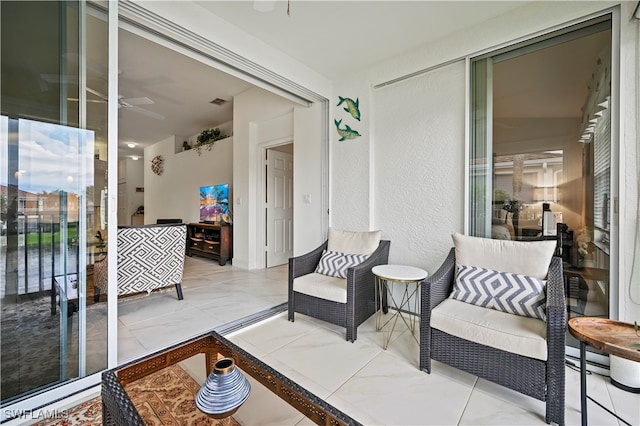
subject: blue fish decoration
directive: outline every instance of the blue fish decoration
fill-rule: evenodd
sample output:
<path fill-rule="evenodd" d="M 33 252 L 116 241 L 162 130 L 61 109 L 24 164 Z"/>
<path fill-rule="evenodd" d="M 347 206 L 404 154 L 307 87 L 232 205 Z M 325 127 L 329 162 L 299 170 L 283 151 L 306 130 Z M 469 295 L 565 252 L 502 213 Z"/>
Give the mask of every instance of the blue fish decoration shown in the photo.
<path fill-rule="evenodd" d="M 342 120 L 338 120 L 334 119 L 334 122 L 337 128 L 337 132 L 342 137 L 338 140 L 341 141 L 354 139 L 360 136 L 361 136 L 357 131 L 350 128 L 350 126 L 345 124 L 345 128 L 343 129 L 340 128 L 340 123 L 341 125 Z"/>
<path fill-rule="evenodd" d="M 343 108 L 347 112 L 354 118 L 359 121 L 360 121 L 359 99 L 357 98 L 355 101 L 350 98 L 344 98 L 339 95 L 339 103 L 336 105 L 339 106 L 344 103 L 347 105 Z"/>

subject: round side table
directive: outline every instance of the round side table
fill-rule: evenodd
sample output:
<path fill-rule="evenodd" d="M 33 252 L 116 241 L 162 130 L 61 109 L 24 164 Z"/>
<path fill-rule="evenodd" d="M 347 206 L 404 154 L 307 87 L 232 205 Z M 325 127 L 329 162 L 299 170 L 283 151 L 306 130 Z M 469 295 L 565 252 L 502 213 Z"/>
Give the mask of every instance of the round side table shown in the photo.
<path fill-rule="evenodd" d="M 398 319 L 401 318 L 405 324 L 410 330 L 415 341 L 419 344 L 414 332 L 419 300 L 418 291 L 423 280 L 427 278 L 428 272 L 422 269 L 416 267 L 404 265 L 378 265 L 371 269 L 376 278 L 375 295 L 376 310 L 378 310 L 378 314 L 376 318 L 376 332 L 381 330 L 391 323 L 386 336 L 383 339 L 383 348 L 387 349 Z M 391 303 L 390 309 L 396 311 L 390 318 L 384 321 L 383 300 L 385 295 L 390 299 Z M 393 293 L 393 286 L 389 283 L 398 283 L 404 285 L 401 299 L 398 303 Z M 412 312 L 410 302 L 413 297 L 414 304 Z M 410 315 L 412 318 L 406 318 L 405 314 Z"/>
<path fill-rule="evenodd" d="M 589 345 L 605 353 L 633 361 L 640 362 L 640 337 L 636 333 L 632 324 L 598 317 L 575 317 L 568 320 L 568 327 L 570 334 L 580 342 L 580 388 L 581 410 L 581 426 L 587 426 L 587 398 L 627 425 L 632 425 L 598 402 L 587 394 L 586 367 L 586 345 Z"/>

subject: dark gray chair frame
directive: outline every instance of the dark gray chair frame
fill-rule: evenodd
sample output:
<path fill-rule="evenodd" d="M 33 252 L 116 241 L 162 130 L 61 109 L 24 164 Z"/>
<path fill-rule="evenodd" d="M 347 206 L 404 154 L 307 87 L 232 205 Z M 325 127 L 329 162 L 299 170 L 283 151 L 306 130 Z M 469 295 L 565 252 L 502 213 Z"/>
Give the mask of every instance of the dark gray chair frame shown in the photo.
<path fill-rule="evenodd" d="M 421 290 L 420 357 L 420 370 L 431 373 L 431 359 L 439 361 L 524 394 L 546 402 L 545 422 L 565 425 L 565 341 L 567 325 L 567 316 L 564 292 L 564 285 L 561 258 L 553 257 L 550 264 L 546 285 L 547 307 L 547 342 L 548 354 L 546 362 L 500 350 L 450 335 L 441 331 L 430 327 L 431 310 L 447 298 L 452 291 L 455 274 L 455 250 L 451 249 L 442 266 L 431 276 L 424 281 Z"/>
<path fill-rule="evenodd" d="M 343 303 L 319 298 L 294 291 L 293 282 L 295 278 L 314 272 L 320 260 L 322 253 L 327 247 L 327 241 L 309 253 L 289 259 L 289 275 L 288 320 L 293 322 L 295 313 L 296 312 L 338 325 L 346 328 L 346 340 L 353 342 L 357 339 L 357 327 L 376 312 L 375 299 L 375 277 L 371 270 L 375 266 L 388 263 L 390 241 L 382 240 L 376 250 L 363 262 L 356 266 L 347 269 L 347 302 Z M 386 293 L 382 299 L 383 308 L 387 309 Z"/>

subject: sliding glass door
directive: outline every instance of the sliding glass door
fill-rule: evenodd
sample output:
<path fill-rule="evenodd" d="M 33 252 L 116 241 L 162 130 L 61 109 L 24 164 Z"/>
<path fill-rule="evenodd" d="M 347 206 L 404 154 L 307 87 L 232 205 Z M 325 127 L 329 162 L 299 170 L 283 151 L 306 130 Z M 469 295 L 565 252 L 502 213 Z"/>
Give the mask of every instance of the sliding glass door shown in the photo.
<path fill-rule="evenodd" d="M 84 2 L 60 1 L 1 2 L 2 81 L 0 131 L 0 280 L 1 406 L 6 407 L 58 386 L 103 370 L 107 367 L 107 302 L 93 296 L 93 266 L 104 259 L 107 252 L 105 206 L 107 159 L 107 98 L 95 102 L 86 96 L 93 90 L 107 93 L 107 21 L 105 12 L 88 8 Z M 3 419 L 14 417 L 10 410 L 2 409 Z"/>
<path fill-rule="evenodd" d="M 557 242 L 556 256 L 562 256 L 569 317 L 586 315 L 609 317 L 609 247 L 611 227 L 610 219 L 612 192 L 610 174 L 611 164 L 610 108 L 611 100 L 611 18 L 607 16 L 568 29 L 475 58 L 471 61 L 471 118 L 469 230 L 472 235 L 517 241 L 553 240 Z M 577 345 L 569 335 L 568 345 Z"/>

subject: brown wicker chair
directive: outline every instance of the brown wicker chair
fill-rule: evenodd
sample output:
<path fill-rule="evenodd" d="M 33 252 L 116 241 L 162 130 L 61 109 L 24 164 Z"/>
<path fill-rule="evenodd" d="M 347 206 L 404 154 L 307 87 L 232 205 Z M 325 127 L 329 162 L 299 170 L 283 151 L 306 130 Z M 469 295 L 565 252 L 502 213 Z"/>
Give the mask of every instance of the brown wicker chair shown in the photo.
<path fill-rule="evenodd" d="M 546 289 L 546 302 L 547 362 L 508 352 L 459 338 L 431 327 L 431 311 L 448 297 L 452 291 L 455 274 L 455 250 L 451 249 L 450 253 L 440 268 L 423 283 L 421 291 L 420 369 L 430 374 L 432 359 L 439 361 L 527 395 L 546 402 L 545 421 L 564 425 L 565 395 L 565 337 L 567 322 L 561 259 L 557 257 L 552 258 L 548 271 Z"/>
<path fill-rule="evenodd" d="M 376 312 L 375 299 L 375 277 L 371 271 L 374 266 L 388 263 L 390 241 L 382 240 L 376 250 L 363 262 L 347 270 L 347 303 L 340 303 L 332 300 L 328 300 L 294 291 L 294 278 L 314 272 L 324 251 L 328 245 L 327 241 L 314 250 L 307 254 L 289 259 L 289 284 L 288 307 L 288 319 L 293 322 L 295 312 L 303 314 L 335 324 L 346 328 L 346 340 L 353 342 L 357 339 L 357 327 Z M 382 302 L 386 310 L 386 297 Z"/>

